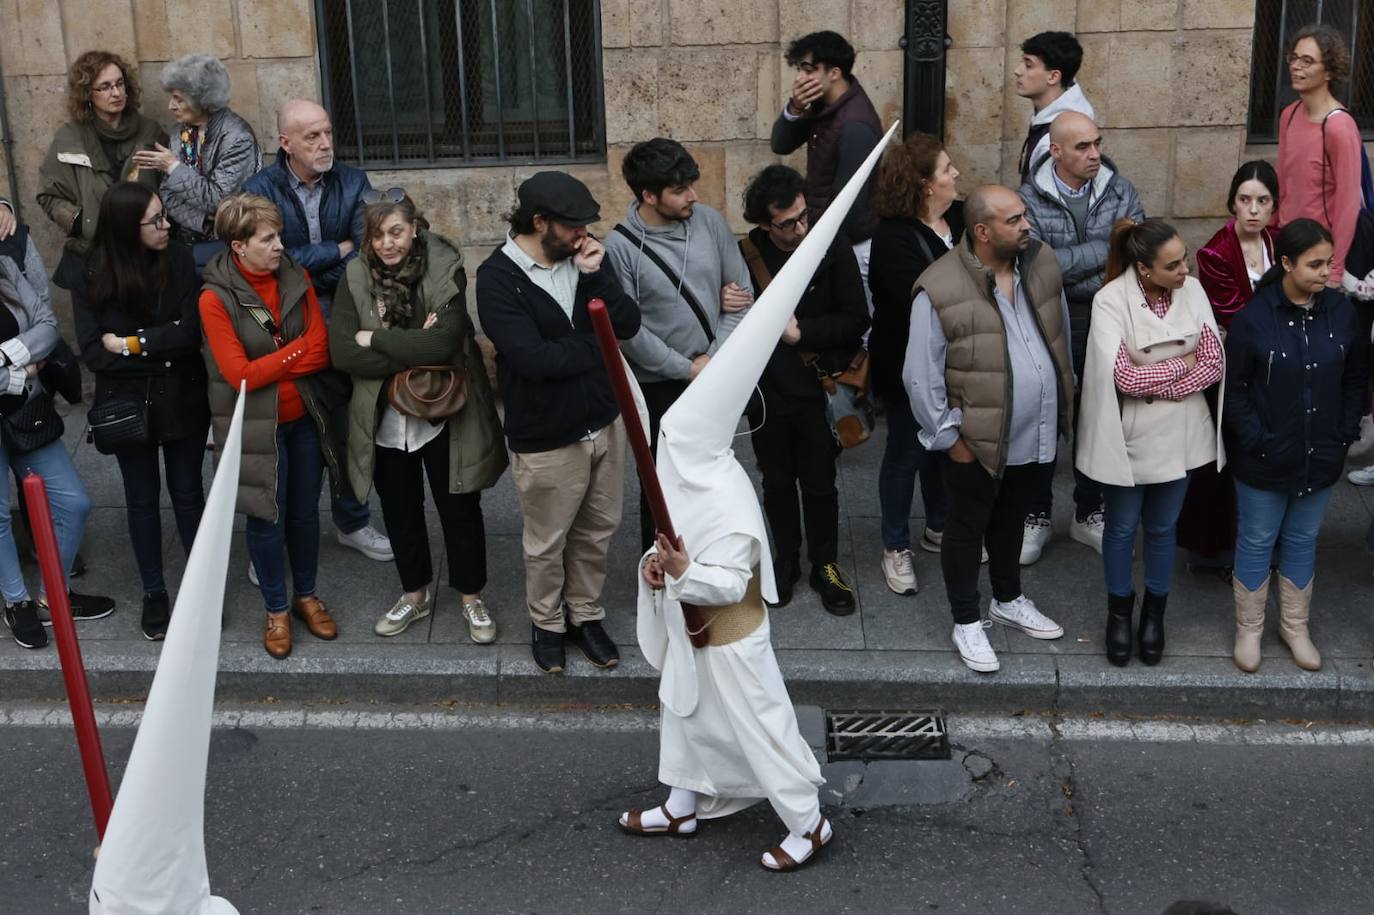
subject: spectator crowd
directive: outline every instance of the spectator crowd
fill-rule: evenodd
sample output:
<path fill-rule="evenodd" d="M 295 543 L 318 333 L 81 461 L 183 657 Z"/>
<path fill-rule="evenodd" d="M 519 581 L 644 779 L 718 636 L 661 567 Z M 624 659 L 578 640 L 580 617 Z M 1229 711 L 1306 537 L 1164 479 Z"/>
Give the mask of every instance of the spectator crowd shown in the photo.
<path fill-rule="evenodd" d="M 506 238 L 474 271 L 477 324 L 466 308 L 468 273 L 459 241 L 439 234 L 404 187 L 374 188 L 365 172 L 336 159 L 330 115 L 314 100 L 290 100 L 277 112 L 278 152 L 265 164 L 253 128 L 230 109 L 229 73 L 216 58 L 190 54 L 162 68 L 172 131 L 141 112 L 138 72 L 116 53 L 87 51 L 70 67 L 66 115 L 43 162 L 38 203 L 66 240 L 51 273 L 7 201 L 0 204 L 0 454 L 17 479 L 32 469 L 46 480 L 63 566 L 74 570 L 91 502 L 64 446 L 54 396 L 80 401 L 80 360 L 96 379 L 88 418 L 93 445 L 118 463 L 147 639 L 165 635 L 172 606 L 163 572 L 160 501 L 164 477 L 180 544 L 189 553 L 203 509 L 204 448 L 222 445 L 241 389 L 247 392 L 238 498 L 253 583 L 263 595 L 265 650 L 276 659 L 292 653 L 294 626 L 326 640 L 340 632 L 319 576 L 320 494 L 327 479 L 337 541 L 397 570 L 401 594 L 373 625 L 377 637 L 394 637 L 433 612 L 437 588 L 425 508 L 427 478 L 454 588 L 472 641 L 492 643 L 482 496 L 509 469 L 519 501 L 531 654 L 544 672 L 563 671 L 569 642 L 600 668 L 619 662 L 601 603 L 610 541 L 624 518 L 626 434 L 588 312 L 601 299 L 642 396 L 653 448 L 664 416 L 706 366 L 884 132 L 843 36 L 825 30 L 796 39 L 785 54 L 796 75 L 770 140 L 780 157 L 805 146 L 805 172 L 770 164 L 743 191 L 744 239 L 697 196 L 698 164 L 678 141 L 648 137 L 625 154 L 621 173 L 635 199 L 604 240 L 588 233 L 602 211 L 586 185 L 561 171 L 538 172 L 519 185 Z M 1159 663 L 1165 651 L 1165 613 L 1177 548 L 1232 583 L 1237 667 L 1255 672 L 1271 583 L 1277 592 L 1280 636 L 1301 669 L 1318 670 L 1322 657 L 1309 636 L 1318 530 L 1352 444 L 1373 436 L 1367 366 L 1374 304 L 1362 231 L 1361 130 L 1339 99 L 1351 71 L 1347 41 L 1334 29 L 1311 25 L 1292 37 L 1286 57 L 1296 100 L 1280 113 L 1277 163 L 1246 161 L 1229 182 L 1230 220 L 1196 253 L 1166 221 L 1146 213 L 1136 188 L 1106 152 L 1092 105 L 1076 79 L 1084 51 L 1072 34 L 1045 31 L 1024 41 L 1014 89 L 1033 106 L 1014 188 L 986 184 L 958 199 L 959 152 L 920 132 L 890 147 L 820 260 L 744 413 L 760 477 L 779 607 L 789 603 L 803 574 L 829 614 L 856 611 L 851 572 L 841 565 L 837 458 L 885 425 L 878 489 L 884 583 L 899 596 L 917 593 L 915 548 L 939 555 L 957 653 L 976 672 L 1000 668 L 983 620 L 1051 641 L 1065 632 L 1022 590 L 1021 569 L 1038 561 L 1052 540 L 1053 478 L 1061 461 L 1074 470 L 1069 537 L 1103 556 L 1105 655 L 1112 664 Z M 0 486 L 0 581 L 6 625 L 23 648 L 46 646 L 46 595 L 23 580 L 24 509 Z M 76 351 L 61 341 L 48 283 L 71 292 Z M 110 615 L 109 597 L 71 593 L 77 621 Z M 497 352 L 494 387 L 477 342 L 478 324 Z M 641 549 L 656 542 L 654 518 L 639 505 Z M 909 523 L 918 486 L 926 525 L 917 537 Z M 367 502 L 375 488 L 386 533 L 374 525 Z M 1351 483 L 1374 486 L 1374 467 L 1351 472 Z M 986 611 L 978 588 L 985 563 L 992 594 Z"/>

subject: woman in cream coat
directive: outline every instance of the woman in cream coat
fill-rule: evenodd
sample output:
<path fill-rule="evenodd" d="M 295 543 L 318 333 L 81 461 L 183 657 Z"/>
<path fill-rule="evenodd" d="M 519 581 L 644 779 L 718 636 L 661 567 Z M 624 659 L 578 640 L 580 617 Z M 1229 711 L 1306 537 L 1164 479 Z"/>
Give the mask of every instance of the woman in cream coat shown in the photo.
<path fill-rule="evenodd" d="M 1204 393 L 1223 378 L 1223 351 L 1208 297 L 1197 280 L 1189 276 L 1185 246 L 1174 228 L 1158 218 L 1141 222 L 1119 221 L 1112 235 L 1105 284 L 1095 297 L 1085 366 L 1076 465 L 1081 472 L 1105 486 L 1104 566 L 1108 594 L 1107 655 L 1112 664 L 1122 667 L 1130 658 L 1135 597 L 1132 572 L 1134 532 L 1144 525 L 1144 595 L 1137 638 L 1142 662 L 1158 664 L 1164 647 L 1163 620 L 1176 546 L 1176 524 L 1187 490 L 1190 471 L 1205 464 L 1225 462 L 1219 436 L 1220 393 L 1212 406 Z"/>

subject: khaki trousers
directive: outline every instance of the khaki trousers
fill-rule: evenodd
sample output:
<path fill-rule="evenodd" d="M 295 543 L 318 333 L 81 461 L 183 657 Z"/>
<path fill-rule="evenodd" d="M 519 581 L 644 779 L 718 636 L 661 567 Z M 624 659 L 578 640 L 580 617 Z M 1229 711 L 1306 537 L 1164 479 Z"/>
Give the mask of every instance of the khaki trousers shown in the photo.
<path fill-rule="evenodd" d="M 619 417 L 591 441 L 579 441 L 552 451 L 511 454 L 512 477 L 523 511 L 523 542 L 528 610 L 533 624 L 543 630 L 565 632 L 564 603 L 574 625 L 604 618 L 605 612 L 597 603 L 604 585 L 609 544 L 622 518 L 626 433 Z"/>

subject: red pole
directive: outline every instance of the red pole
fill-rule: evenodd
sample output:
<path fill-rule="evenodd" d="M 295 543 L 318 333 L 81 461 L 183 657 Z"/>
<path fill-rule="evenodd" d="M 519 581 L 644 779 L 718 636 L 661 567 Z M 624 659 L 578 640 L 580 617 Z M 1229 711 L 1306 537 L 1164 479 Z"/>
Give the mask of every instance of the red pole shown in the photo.
<path fill-rule="evenodd" d="M 674 544 L 677 540 L 657 473 L 647 433 L 643 426 L 621 358 L 619 348 L 604 301 L 594 297 L 588 304 L 588 310 L 626 429 L 643 489 L 657 528 Z"/>
<path fill-rule="evenodd" d="M 588 303 L 588 310 L 626 429 L 636 464 L 637 472 L 657 530 L 675 544 L 677 539 L 658 477 L 647 434 L 643 426 L 604 301 L 594 297 Z M 690 640 L 695 647 L 706 647 L 709 637 L 705 621 L 696 606 L 684 603 L 682 606 Z"/>
<path fill-rule="evenodd" d="M 113 806 L 112 794 L 78 639 L 71 613 L 66 577 L 58 547 L 45 485 L 41 477 L 31 471 L 23 481 L 26 508 L 46 591 L 55 637 L 89 794 L 98 837 L 102 841 Z"/>

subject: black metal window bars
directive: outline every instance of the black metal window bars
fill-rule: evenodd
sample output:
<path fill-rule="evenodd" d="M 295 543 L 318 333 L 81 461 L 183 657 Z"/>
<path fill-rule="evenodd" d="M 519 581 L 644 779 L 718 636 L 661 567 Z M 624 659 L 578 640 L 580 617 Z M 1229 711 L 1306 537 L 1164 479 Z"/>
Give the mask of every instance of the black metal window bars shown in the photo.
<path fill-rule="evenodd" d="M 1351 73 L 1349 83 L 1338 94 L 1358 122 L 1365 138 L 1374 140 L 1374 0 L 1260 0 L 1256 3 L 1247 138 L 1250 143 L 1277 143 L 1280 111 L 1298 97 L 1291 87 L 1285 54 L 1291 36 L 1306 25 L 1321 22 L 1337 28 L 1350 41 Z"/>
<path fill-rule="evenodd" d="M 409 168 L 579 162 L 605 159 L 604 99 L 602 94 L 600 6 L 598 0 L 315 0 L 323 95 L 334 124 L 334 140 L 339 157 L 368 168 Z"/>

